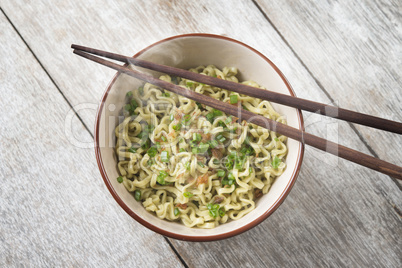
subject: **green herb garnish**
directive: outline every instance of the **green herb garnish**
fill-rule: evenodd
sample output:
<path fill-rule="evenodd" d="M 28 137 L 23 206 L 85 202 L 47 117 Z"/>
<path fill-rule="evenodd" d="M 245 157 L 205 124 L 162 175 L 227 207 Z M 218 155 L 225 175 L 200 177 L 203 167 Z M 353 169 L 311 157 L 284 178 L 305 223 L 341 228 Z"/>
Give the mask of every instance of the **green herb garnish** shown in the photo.
<path fill-rule="evenodd" d="M 275 156 L 272 162 L 271 163 L 271 164 L 274 169 L 278 169 L 279 165 L 281 162 L 281 160 L 276 156 Z"/>
<path fill-rule="evenodd" d="M 224 177 L 225 175 L 225 171 L 223 170 L 218 170 L 217 174 L 219 178 L 220 177 Z"/>
<path fill-rule="evenodd" d="M 155 157 L 158 152 L 157 148 L 155 147 L 151 147 L 147 152 L 150 157 Z"/>
<path fill-rule="evenodd" d="M 165 179 L 168 175 L 168 173 L 164 171 L 160 171 L 159 175 L 157 177 L 157 181 L 160 185 L 164 185 L 166 184 Z"/>
<path fill-rule="evenodd" d="M 138 90 L 141 96 L 144 94 L 144 88 L 143 87 L 139 87 Z"/>
<path fill-rule="evenodd" d="M 179 131 L 180 130 L 182 125 L 180 123 L 176 125 L 173 125 L 172 128 L 177 131 Z"/>
<path fill-rule="evenodd" d="M 236 95 L 230 95 L 230 103 L 233 104 L 237 104 L 238 102 L 238 96 Z"/>
<path fill-rule="evenodd" d="M 122 176 L 118 176 L 120 177 L 117 177 L 117 181 L 120 183 L 124 182 L 123 181 L 123 177 Z"/>
<path fill-rule="evenodd" d="M 134 195 L 134 197 L 136 201 L 140 201 L 141 199 L 141 191 L 139 190 L 135 190 Z"/>
<path fill-rule="evenodd" d="M 190 170 L 190 162 L 186 162 L 185 165 L 186 170 Z"/>
<path fill-rule="evenodd" d="M 209 209 L 209 214 L 214 218 L 216 218 L 218 215 L 222 217 L 223 216 L 225 215 L 225 211 L 223 207 L 221 209 L 219 204 L 213 204 L 211 203 L 207 205 L 208 211 Z"/>
<path fill-rule="evenodd" d="M 167 151 L 163 151 L 161 154 L 161 161 L 164 162 L 169 162 L 169 153 Z"/>
<path fill-rule="evenodd" d="M 202 138 L 200 134 L 198 133 L 193 133 L 193 141 L 198 142 L 199 140 L 200 142 Z"/>
<path fill-rule="evenodd" d="M 194 195 L 190 192 L 185 192 L 184 191 L 183 196 L 187 198 L 190 198 Z"/>
<path fill-rule="evenodd" d="M 177 208 L 175 208 L 174 211 L 174 215 L 177 216 L 180 214 L 180 210 Z"/>

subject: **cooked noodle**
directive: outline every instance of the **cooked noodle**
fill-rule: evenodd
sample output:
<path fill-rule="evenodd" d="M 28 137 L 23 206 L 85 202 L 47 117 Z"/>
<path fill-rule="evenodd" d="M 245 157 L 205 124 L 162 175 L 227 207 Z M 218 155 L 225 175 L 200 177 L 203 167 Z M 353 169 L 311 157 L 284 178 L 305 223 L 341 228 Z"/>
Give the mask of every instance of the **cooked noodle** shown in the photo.
<path fill-rule="evenodd" d="M 276 177 L 282 174 L 286 166 L 284 161 L 287 153 L 286 137 L 258 126 L 237 119 L 222 112 L 200 104 L 181 96 L 164 90 L 148 83 L 143 86 L 127 93 L 128 103 L 125 107 L 125 117 L 115 130 L 117 139 L 116 152 L 118 159 L 119 181 L 123 183 L 127 190 L 134 193 L 134 198 L 142 203 L 146 210 L 153 212 L 161 219 L 181 222 L 188 227 L 213 228 L 230 220 L 237 220 L 254 209 L 256 199 L 269 190 Z M 222 101 L 240 106 L 252 112 L 286 124 L 285 119 L 274 110 L 269 102 L 188 80 L 164 75 L 160 79 L 171 82 Z M 191 71 L 236 82 L 237 69 L 225 67 L 221 70 L 212 65 L 189 69 Z M 255 82 L 245 80 L 244 84 L 259 87 Z"/>

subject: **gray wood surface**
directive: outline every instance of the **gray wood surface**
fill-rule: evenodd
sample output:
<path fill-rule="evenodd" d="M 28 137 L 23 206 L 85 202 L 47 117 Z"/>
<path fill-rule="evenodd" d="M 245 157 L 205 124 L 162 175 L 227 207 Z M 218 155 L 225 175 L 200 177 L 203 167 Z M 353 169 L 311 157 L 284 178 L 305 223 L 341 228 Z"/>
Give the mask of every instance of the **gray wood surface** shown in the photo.
<path fill-rule="evenodd" d="M 0 192 L 0 267 L 15 266 L 47 267 L 70 266 L 82 267 L 87 266 L 127 266 L 182 267 L 175 254 L 164 238 L 142 227 L 122 211 L 111 197 L 99 176 L 92 149 L 80 149 L 69 143 L 64 133 L 64 120 L 70 109 L 63 97 L 12 27 L 1 12 L 0 17 L 1 38 L 0 55 L 2 61 L 0 72 L 1 92 L 0 105 L 8 111 L 0 117 L 1 148 L 0 157 L 0 170 L 2 177 Z M 91 139 L 90 134 L 78 120 L 75 131 L 83 139 Z M 159 253 L 155 255 L 150 255 L 151 250 Z"/>
<path fill-rule="evenodd" d="M 402 85 L 401 64 L 402 60 L 401 3 L 397 1 L 231 1 L 93 1 L 66 1 L 56 4 L 43 0 L 32 3 L 0 0 L 2 10 L 0 31 L 1 85 L 0 103 L 6 112 L 0 116 L 0 170 L 4 182 L 0 188 L 0 265 L 65 266 L 124 266 L 255 267 L 299 267 L 309 266 L 401 267 L 402 203 L 400 184 L 383 175 L 310 148 L 306 148 L 305 158 L 299 178 L 289 196 L 276 212 L 259 226 L 234 238 L 210 243 L 192 243 L 163 238 L 135 222 L 120 208 L 107 191 L 98 172 L 91 144 L 95 107 L 114 72 L 73 55 L 70 48 L 72 42 L 129 55 L 162 38 L 184 33 L 205 32 L 225 35 L 244 42 L 266 55 L 280 68 L 294 88 L 298 96 L 395 120 L 402 121 L 401 100 Z M 306 131 L 401 165 L 402 161 L 402 140 L 400 136 L 321 117 L 314 114 L 304 113 Z M 65 134 L 65 120 L 73 106 L 73 133 Z M 72 140 L 82 141 L 81 148 Z"/>

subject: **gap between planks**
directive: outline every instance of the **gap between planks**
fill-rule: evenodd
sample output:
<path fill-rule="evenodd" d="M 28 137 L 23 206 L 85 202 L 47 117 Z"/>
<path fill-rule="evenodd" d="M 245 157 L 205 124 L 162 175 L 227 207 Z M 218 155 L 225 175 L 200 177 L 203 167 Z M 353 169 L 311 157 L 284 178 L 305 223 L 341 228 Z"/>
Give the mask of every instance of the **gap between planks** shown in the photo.
<path fill-rule="evenodd" d="M 312 77 L 314 81 L 317 85 L 328 98 L 332 104 L 332 105 L 337 106 L 334 99 L 332 97 L 317 78 L 313 74 L 296 52 L 286 39 L 268 16 L 262 9 L 259 4 L 255 0 L 251 0 L 256 7 L 267 21 L 273 28 L 277 33 L 286 45 L 292 52 L 297 59 L 306 70 L 311 77 Z M 363 136 L 353 124 L 347 121 L 348 124 L 360 139 L 364 145 L 374 157 L 379 158 L 379 156 L 367 142 Z M 396 185 L 401 192 L 402 190 L 402 185 L 395 178 L 388 176 Z M 399 209 L 390 203 L 394 209 L 396 213 L 400 216 Z"/>
<path fill-rule="evenodd" d="M 56 83 L 42 63 L 25 40 L 18 30 L 4 11 L 0 6 L 0 10 L 6 18 L 9 23 L 30 52 L 49 78 L 54 86 L 56 87 L 58 91 L 62 96 L 67 103 L 70 108 L 74 111 L 74 113 L 77 117 L 83 126 L 87 131 L 92 138 L 94 138 L 93 134 L 88 127 L 84 122 L 78 113 Z M 182 257 L 181 256 L 168 237 L 163 236 L 165 240 L 172 250 L 177 257 L 180 262 L 185 268 L 189 267 Z"/>

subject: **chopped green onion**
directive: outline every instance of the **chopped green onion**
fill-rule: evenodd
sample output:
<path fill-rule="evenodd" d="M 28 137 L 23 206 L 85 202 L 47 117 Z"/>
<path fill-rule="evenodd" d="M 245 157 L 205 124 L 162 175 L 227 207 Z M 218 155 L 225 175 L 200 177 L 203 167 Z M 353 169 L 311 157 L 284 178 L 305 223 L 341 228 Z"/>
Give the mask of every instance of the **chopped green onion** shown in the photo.
<path fill-rule="evenodd" d="M 225 171 L 223 170 L 218 170 L 217 174 L 219 178 L 220 177 L 224 177 L 225 175 Z"/>
<path fill-rule="evenodd" d="M 153 147 L 151 147 L 147 152 L 150 157 L 155 157 L 158 152 L 157 148 Z"/>
<path fill-rule="evenodd" d="M 192 82 L 188 82 L 190 81 L 186 82 L 187 87 L 191 87 L 195 84 Z"/>
<path fill-rule="evenodd" d="M 156 142 L 155 145 L 158 151 L 162 149 L 161 148 L 160 142 Z"/>
<path fill-rule="evenodd" d="M 224 128 L 226 128 L 226 124 L 222 121 L 219 121 L 218 124 L 218 126 L 220 126 Z"/>
<path fill-rule="evenodd" d="M 181 148 L 180 147 L 179 152 L 185 152 L 187 151 L 183 148 Z"/>
<path fill-rule="evenodd" d="M 276 137 L 273 139 L 278 142 L 280 140 Z"/>
<path fill-rule="evenodd" d="M 236 95 L 230 95 L 230 103 L 233 104 L 237 104 L 238 102 L 238 96 Z"/>
<path fill-rule="evenodd" d="M 168 151 L 163 151 L 161 154 L 161 161 L 164 162 L 169 162 L 169 155 Z"/>
<path fill-rule="evenodd" d="M 184 120 L 185 121 L 189 121 L 191 119 L 191 115 L 187 114 L 186 115 L 185 114 L 183 118 Z"/>
<path fill-rule="evenodd" d="M 200 104 L 202 103 L 196 102 L 196 104 L 199 109 L 203 109 L 202 105 Z"/>
<path fill-rule="evenodd" d="M 120 183 L 124 182 L 123 181 L 123 177 L 122 176 L 118 176 L 120 177 L 117 177 L 117 181 Z"/>
<path fill-rule="evenodd" d="M 154 164 L 154 159 L 150 159 L 147 161 L 147 165 L 150 166 Z"/>
<path fill-rule="evenodd" d="M 244 141 L 245 144 L 250 144 L 250 140 L 249 136 L 246 136 L 245 140 Z"/>
<path fill-rule="evenodd" d="M 186 162 L 185 164 L 185 168 L 188 170 L 190 170 L 190 162 Z"/>
<path fill-rule="evenodd" d="M 228 159 L 234 159 L 238 157 L 238 152 L 236 151 L 232 151 L 230 152 L 228 157 L 230 158 Z"/>
<path fill-rule="evenodd" d="M 175 208 L 174 211 L 174 215 L 177 216 L 180 214 L 180 210 L 177 208 Z"/>
<path fill-rule="evenodd" d="M 235 180 L 235 178 L 233 174 L 231 173 L 228 174 L 228 179 L 231 180 Z"/>
<path fill-rule="evenodd" d="M 141 139 L 144 138 L 148 138 L 149 134 L 148 131 L 143 130 L 143 131 L 140 132 L 137 136 L 137 137 Z"/>
<path fill-rule="evenodd" d="M 222 208 L 219 208 L 218 213 L 220 217 L 223 217 L 225 215 L 225 211 L 224 207 L 220 207 Z"/>
<path fill-rule="evenodd" d="M 172 113 L 170 116 L 170 121 L 173 121 L 174 119 L 174 115 Z"/>
<path fill-rule="evenodd" d="M 204 153 L 208 150 L 209 146 L 209 144 L 207 143 L 200 143 L 199 146 L 199 151 L 200 153 Z"/>
<path fill-rule="evenodd" d="M 134 195 L 135 200 L 140 201 L 141 199 L 141 191 L 139 190 L 135 190 Z"/>
<path fill-rule="evenodd" d="M 221 162 L 217 159 L 214 159 L 213 162 L 214 165 L 219 165 L 220 163 Z"/>
<path fill-rule="evenodd" d="M 231 161 L 227 159 L 227 162 L 225 163 L 225 167 L 229 170 L 233 168 L 233 161 Z"/>
<path fill-rule="evenodd" d="M 183 196 L 187 198 L 190 198 L 194 195 L 190 192 L 185 192 L 184 191 Z"/>
<path fill-rule="evenodd" d="M 127 97 L 133 96 L 131 95 L 133 94 L 132 91 L 128 91 L 126 94 Z"/>
<path fill-rule="evenodd" d="M 208 211 L 209 209 L 209 214 L 214 218 L 216 218 L 218 216 L 219 204 L 213 204 L 211 203 L 207 205 Z"/>
<path fill-rule="evenodd" d="M 162 135 L 161 137 L 162 141 L 166 142 L 167 140 L 167 138 L 166 137 Z"/>
<path fill-rule="evenodd" d="M 214 118 L 215 117 L 223 115 L 223 112 L 219 110 L 215 109 L 213 109 Z"/>
<path fill-rule="evenodd" d="M 275 156 L 271 164 L 274 169 L 278 169 L 279 165 L 281 161 L 277 156 Z"/>
<path fill-rule="evenodd" d="M 202 167 L 206 167 L 205 166 L 202 162 L 199 161 L 196 163 Z"/>
<path fill-rule="evenodd" d="M 215 140 L 211 140 L 209 143 L 211 148 L 214 148 L 218 146 L 220 144 Z"/>
<path fill-rule="evenodd" d="M 141 96 L 144 94 L 144 88 L 143 87 L 139 87 L 138 90 Z"/>
<path fill-rule="evenodd" d="M 161 94 L 165 97 L 170 97 L 170 95 L 167 91 L 166 93 Z"/>
<path fill-rule="evenodd" d="M 160 171 L 160 175 L 164 177 L 164 178 L 168 176 L 169 174 L 165 171 Z"/>
<path fill-rule="evenodd" d="M 129 149 L 129 152 L 134 153 L 136 153 L 136 148 L 132 147 Z"/>
<path fill-rule="evenodd" d="M 222 134 L 219 134 L 216 138 L 219 142 L 223 143 L 226 139 Z"/>
<path fill-rule="evenodd" d="M 179 131 L 180 130 L 182 125 L 180 124 L 176 124 L 178 125 L 173 125 L 173 127 L 172 128 L 177 131 Z"/>
<path fill-rule="evenodd" d="M 211 123 L 213 123 L 214 116 L 213 112 L 211 112 L 206 115 L 207 120 Z"/>
<path fill-rule="evenodd" d="M 253 171 L 252 167 L 249 167 L 249 174 L 250 176 Z"/>
<path fill-rule="evenodd" d="M 164 185 L 166 184 L 165 179 L 168 175 L 168 173 L 164 171 L 160 171 L 159 175 L 157 177 L 157 181 L 160 185 Z"/>
<path fill-rule="evenodd" d="M 194 154 L 198 154 L 200 152 L 199 148 L 195 147 L 192 148 L 192 153 Z"/>
<path fill-rule="evenodd" d="M 126 104 L 124 107 L 125 110 L 130 111 L 131 109 L 131 105 L 130 104 Z"/>
<path fill-rule="evenodd" d="M 232 116 L 230 116 L 226 119 L 225 123 L 228 124 L 232 122 Z"/>
<path fill-rule="evenodd" d="M 200 134 L 198 133 L 193 133 L 193 141 L 198 142 L 196 141 L 201 141 L 202 138 Z"/>
<path fill-rule="evenodd" d="M 143 150 L 147 150 L 150 146 L 150 142 L 148 139 L 145 141 L 146 142 L 142 144 L 141 147 Z"/>
<path fill-rule="evenodd" d="M 131 103 L 132 110 L 135 110 L 138 106 L 137 102 L 133 99 L 132 98 Z"/>

